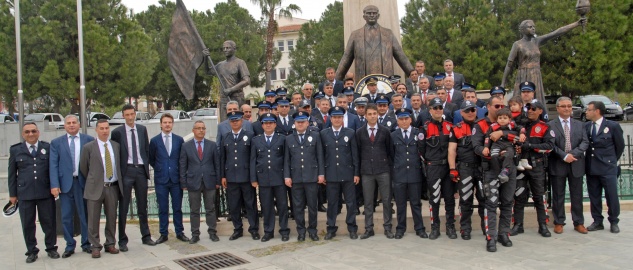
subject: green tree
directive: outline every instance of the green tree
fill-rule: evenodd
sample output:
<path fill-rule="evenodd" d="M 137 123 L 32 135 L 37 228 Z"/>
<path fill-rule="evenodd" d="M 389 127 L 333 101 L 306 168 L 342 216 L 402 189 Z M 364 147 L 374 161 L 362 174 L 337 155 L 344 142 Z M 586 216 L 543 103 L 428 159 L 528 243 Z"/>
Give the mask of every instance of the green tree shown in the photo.
<path fill-rule="evenodd" d="M 299 34 L 299 38 L 295 47 L 290 53 L 290 62 L 292 70 L 285 83 L 287 87 L 298 89 L 306 82 L 318 83 L 323 77 L 326 67 L 332 67 L 336 68 L 344 50 L 343 7 L 342 2 L 337 1 L 332 4 L 329 4 L 318 21 L 311 20 L 311 21 L 303 24 Z"/>

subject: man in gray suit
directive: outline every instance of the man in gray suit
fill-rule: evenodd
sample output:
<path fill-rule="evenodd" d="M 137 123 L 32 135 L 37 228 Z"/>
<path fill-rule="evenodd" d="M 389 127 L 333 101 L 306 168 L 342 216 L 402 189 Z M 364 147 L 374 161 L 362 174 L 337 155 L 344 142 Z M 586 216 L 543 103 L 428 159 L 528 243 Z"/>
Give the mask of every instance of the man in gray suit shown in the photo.
<path fill-rule="evenodd" d="M 96 129 L 97 133 L 97 139 L 86 144 L 81 151 L 80 171 L 86 182 L 84 193 L 84 197 L 87 201 L 87 216 L 89 237 L 88 238 L 91 244 L 92 252 L 92 258 L 100 258 L 100 251 L 105 245 L 105 251 L 112 254 L 118 254 L 119 250 L 115 246 L 115 240 L 117 212 L 117 204 L 121 195 L 123 188 L 120 182 L 122 178 L 120 168 L 120 145 L 117 143 L 108 139 L 110 135 L 109 123 L 105 119 L 101 119 L 97 123 Z M 106 238 L 105 244 L 102 246 L 100 242 L 99 231 L 100 219 L 102 206 L 104 206 L 104 211 L 106 218 L 105 234 Z"/>
<path fill-rule="evenodd" d="M 554 134 L 554 147 L 549 157 L 549 175 L 552 186 L 552 207 L 555 227 L 554 232 L 558 234 L 563 233 L 563 228 L 565 224 L 565 186 L 568 181 L 569 185 L 571 204 L 571 211 L 574 229 L 580 233 L 586 234 L 588 232 L 584 225 L 583 206 L 583 195 L 582 190 L 583 178 L 585 171 L 585 151 L 587 150 L 589 143 L 587 134 L 584 129 L 582 122 L 571 118 L 572 110 L 572 102 L 570 98 L 566 97 L 561 97 L 556 101 L 556 106 L 559 117 L 547 123 Z"/>
<path fill-rule="evenodd" d="M 216 189 L 220 186 L 219 173 L 219 155 L 216 143 L 204 138 L 206 130 L 204 122 L 200 121 L 196 121 L 193 127 L 194 139 L 184 143 L 182 146 L 180 154 L 180 178 L 181 188 L 188 191 L 190 208 L 190 220 L 192 235 L 189 243 L 194 244 L 200 240 L 199 236 L 201 199 L 204 199 L 206 215 L 206 221 L 210 238 L 214 242 L 219 241 L 216 230 L 217 218 L 215 210 L 215 201 Z"/>

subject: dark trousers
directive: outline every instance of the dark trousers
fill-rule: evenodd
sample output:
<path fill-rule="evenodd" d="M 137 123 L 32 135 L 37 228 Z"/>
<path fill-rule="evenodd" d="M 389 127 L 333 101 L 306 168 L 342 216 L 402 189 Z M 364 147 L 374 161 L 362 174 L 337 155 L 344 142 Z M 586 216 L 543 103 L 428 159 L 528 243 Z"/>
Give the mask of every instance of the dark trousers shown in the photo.
<path fill-rule="evenodd" d="M 261 205 L 261 209 L 264 220 L 264 234 L 274 235 L 275 223 L 275 208 L 276 206 L 279 217 L 279 233 L 282 235 L 288 235 L 290 231 L 288 227 L 288 198 L 285 184 L 278 186 L 259 186 L 259 196 Z"/>
<path fill-rule="evenodd" d="M 217 220 L 215 205 L 215 201 L 216 189 L 207 189 L 202 182 L 201 185 L 200 190 L 194 191 L 188 189 L 188 196 L 190 207 L 190 224 L 191 228 L 192 236 L 199 236 L 200 234 L 199 227 L 200 229 L 200 212 L 202 200 L 204 200 L 205 217 L 208 228 L 208 234 L 216 234 Z"/>
<path fill-rule="evenodd" d="M 318 205 L 321 205 L 327 202 L 327 192 L 326 187 L 327 186 L 319 184 L 321 185 L 318 185 Z"/>
<path fill-rule="evenodd" d="M 421 201 L 420 197 L 421 187 L 421 183 L 402 183 L 394 182 L 393 185 L 394 192 L 397 210 L 396 209 L 397 219 L 396 233 L 405 233 L 407 228 L 406 222 L 407 218 L 406 214 L 407 212 L 407 201 L 409 201 L 413 218 L 414 228 L 415 232 L 421 232 L 425 230 L 422 217 L 421 208 Z"/>
<path fill-rule="evenodd" d="M 333 233 L 337 231 L 338 227 L 336 224 L 336 218 L 338 214 L 338 206 L 340 203 L 341 193 L 343 194 L 345 203 L 347 208 L 346 219 L 347 228 L 348 232 L 357 232 L 358 228 L 356 221 L 355 211 L 357 207 L 356 202 L 355 185 L 353 181 L 346 181 L 344 182 L 328 182 L 326 186 L 328 206 L 327 211 L 327 231 Z"/>
<path fill-rule="evenodd" d="M 104 246 L 107 247 L 115 245 L 116 241 L 115 235 L 116 231 L 117 207 L 117 203 L 119 203 L 120 193 L 120 189 L 118 185 L 114 185 L 109 187 L 104 187 L 101 195 L 98 200 L 87 200 L 87 209 L 88 215 L 87 219 L 88 223 L 89 239 L 91 244 L 91 248 L 101 250 Z M 100 242 L 100 221 L 102 206 L 106 217 L 105 232 L 106 241 L 102 246 Z"/>
<path fill-rule="evenodd" d="M 172 204 L 173 222 L 176 234 L 176 235 L 180 235 L 184 233 L 183 221 L 182 206 L 183 192 L 180 186 L 180 183 L 175 183 L 169 180 L 166 184 L 155 184 L 156 199 L 158 204 L 159 224 L 159 230 L 160 234 L 166 236 L 168 235 L 169 219 L 169 198 L 171 197 Z"/>
<path fill-rule="evenodd" d="M 315 181 L 314 183 L 292 183 L 293 214 L 295 219 L 298 235 L 305 235 L 306 231 L 305 220 L 305 208 L 307 204 L 309 222 L 307 230 L 309 234 L 317 234 L 317 199 L 318 185 Z"/>
<path fill-rule="evenodd" d="M 386 231 L 391 231 L 392 227 L 391 194 L 391 184 L 390 173 L 386 172 L 381 174 L 371 175 L 362 175 L 364 203 L 365 223 L 365 229 L 368 231 L 372 231 L 374 226 L 373 219 L 375 197 L 374 193 L 377 189 L 381 196 L 383 211 L 383 219 L 384 221 L 383 226 Z"/>
<path fill-rule="evenodd" d="M 486 192 L 485 210 L 484 213 L 487 223 L 485 224 L 487 237 L 489 239 L 496 239 L 497 235 L 501 233 L 509 233 L 512 216 L 512 210 L 517 179 L 516 174 L 516 168 L 514 168 L 509 171 L 509 181 L 501 185 L 498 178 L 499 170 L 489 170 L 484 172 L 484 181 Z M 497 221 L 497 207 L 500 211 Z"/>
<path fill-rule="evenodd" d="M 362 177 L 361 179 L 357 185 L 355 185 L 355 191 L 357 207 L 358 208 L 363 205 L 364 205 L 364 199 L 363 192 Z"/>
<path fill-rule="evenodd" d="M 137 208 L 137 212 L 136 213 L 139 219 L 139 224 L 142 240 L 149 239 L 151 235 L 149 230 L 147 210 L 148 178 L 142 165 L 135 167 L 131 165 L 127 165 L 127 171 L 125 175 L 123 175 L 123 181 L 119 181 L 123 186 L 123 192 L 119 206 L 119 221 L 118 225 L 119 233 L 119 245 L 127 245 L 128 241 L 128 238 L 126 234 L 126 223 L 130 205 L 132 188 L 134 189 Z"/>
<path fill-rule="evenodd" d="M 471 163 L 459 163 L 457 167 L 460 177 L 457 187 L 460 198 L 459 202 L 460 216 L 460 231 L 471 232 L 472 230 L 473 198 L 477 198 L 478 206 L 478 213 L 481 219 L 481 229 L 485 234 L 484 215 L 484 208 L 485 201 L 483 195 L 483 190 L 480 190 L 480 184 L 483 189 L 483 182 L 482 175 L 479 169 L 479 165 Z"/>
<path fill-rule="evenodd" d="M 491 165 L 493 170 L 500 169 L 509 169 L 515 166 L 514 162 L 514 158 L 515 154 L 514 146 L 511 142 L 503 141 L 503 144 L 495 145 L 499 142 L 494 142 L 491 150 Z"/>
<path fill-rule="evenodd" d="M 40 225 L 45 235 L 45 239 L 46 251 L 50 251 L 57 250 L 56 241 L 57 241 L 56 232 L 56 208 L 54 199 L 51 195 L 49 198 L 36 200 L 19 200 L 19 213 L 22 225 L 23 233 L 27 250 L 26 255 L 33 254 L 38 254 L 39 250 L 37 247 L 36 230 L 36 211 Z"/>
<path fill-rule="evenodd" d="M 524 207 L 528 200 L 528 191 L 527 193 L 528 183 L 532 196 L 532 197 L 537 214 L 537 219 L 538 223 L 547 223 L 548 219 L 546 212 L 545 205 L 546 198 L 545 195 L 545 168 L 543 162 L 539 162 L 535 163 L 532 163 L 533 169 L 524 171 L 522 173 L 525 177 L 517 177 L 514 211 L 513 215 L 515 224 L 524 223 Z"/>
<path fill-rule="evenodd" d="M 446 225 L 453 225 L 455 221 L 454 217 L 455 207 L 455 200 L 454 196 L 455 190 L 455 186 L 448 176 L 449 171 L 447 163 L 442 165 L 427 165 L 427 182 L 430 193 L 429 206 L 430 204 L 431 220 L 432 226 L 439 228 L 440 223 L 439 214 L 440 199 L 443 199 L 445 204 L 446 220 Z"/>
<path fill-rule="evenodd" d="M 583 181 L 583 177 L 574 177 L 571 172 L 571 165 L 567 164 L 563 165 L 568 166 L 567 175 L 561 176 L 556 176 L 550 175 L 550 180 L 552 184 L 552 209 L 554 220 L 554 224 L 561 225 L 565 225 L 566 216 L 565 213 L 565 191 L 567 182 L 569 182 L 569 187 L 571 203 L 571 212 L 573 224 L 575 226 L 584 224 L 583 205 L 583 192 L 582 187 Z"/>
<path fill-rule="evenodd" d="M 602 191 L 603 188 L 608 209 L 607 213 L 609 222 L 616 225 L 619 221 L 620 207 L 617 191 L 617 175 L 587 175 L 587 187 L 590 200 L 591 215 L 595 222 L 602 223 L 604 219 L 602 212 Z"/>
<path fill-rule="evenodd" d="M 80 185 L 78 179 L 75 179 L 70 190 L 66 193 L 60 193 L 59 195 L 61 206 L 61 214 L 64 237 L 66 244 L 65 251 L 73 251 L 76 246 L 76 241 L 74 238 L 74 217 L 76 212 L 79 219 L 81 230 L 81 248 L 90 248 L 90 243 L 88 239 L 88 230 L 87 219 L 86 202 L 83 197 L 83 190 Z"/>
<path fill-rule="evenodd" d="M 252 233 L 258 232 L 259 226 L 256 207 L 254 209 L 256 196 L 250 182 L 239 183 L 229 182 L 227 185 L 227 198 L 231 217 L 235 232 L 243 232 L 243 225 L 241 215 L 243 206 L 246 209 L 249 226 L 248 231 Z"/>

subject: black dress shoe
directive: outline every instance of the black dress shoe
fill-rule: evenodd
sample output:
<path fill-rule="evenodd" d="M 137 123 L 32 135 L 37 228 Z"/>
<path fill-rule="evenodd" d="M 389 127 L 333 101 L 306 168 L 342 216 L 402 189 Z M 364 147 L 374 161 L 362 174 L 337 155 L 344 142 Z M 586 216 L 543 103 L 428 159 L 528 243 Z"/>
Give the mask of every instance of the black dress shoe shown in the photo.
<path fill-rule="evenodd" d="M 542 235 L 540 236 L 547 237 L 551 237 L 551 235 L 550 231 L 549 231 L 546 223 L 540 223 L 538 233 Z"/>
<path fill-rule="evenodd" d="M 497 250 L 496 246 L 496 242 L 494 238 L 490 238 L 492 239 L 487 240 L 486 250 L 489 252 L 496 252 Z"/>
<path fill-rule="evenodd" d="M 192 236 L 190 240 L 189 239 L 189 244 L 193 244 L 197 243 L 200 239 L 199 236 Z"/>
<path fill-rule="evenodd" d="M 147 239 L 143 240 L 142 242 L 144 245 L 155 246 L 156 244 L 157 243 L 150 238 Z"/>
<path fill-rule="evenodd" d="M 326 212 L 327 210 L 327 208 L 322 205 L 319 205 L 318 208 L 318 212 Z"/>
<path fill-rule="evenodd" d="M 258 232 L 253 232 L 255 233 L 251 233 L 252 239 L 255 240 L 260 240 L 260 236 Z"/>
<path fill-rule="evenodd" d="M 88 253 L 88 254 L 92 253 L 92 252 L 91 248 L 82 248 L 82 252 Z"/>
<path fill-rule="evenodd" d="M 155 244 L 160 244 L 165 242 L 168 241 L 168 236 L 166 235 L 161 235 L 155 242 Z"/>
<path fill-rule="evenodd" d="M 462 231 L 461 234 L 461 238 L 464 240 L 470 240 L 471 238 L 471 233 L 467 231 Z"/>
<path fill-rule="evenodd" d="M 603 223 L 599 223 L 595 222 L 593 223 L 589 226 L 587 228 L 588 231 L 591 231 L 604 230 L 604 228 Z"/>
<path fill-rule="evenodd" d="M 373 230 L 369 230 L 367 231 L 359 237 L 361 238 L 359 239 L 368 239 L 370 237 L 374 236 L 375 234 Z"/>
<path fill-rule="evenodd" d="M 297 239 L 300 243 L 301 242 L 305 241 L 305 234 L 299 234 Z"/>
<path fill-rule="evenodd" d="M 450 239 L 456 239 L 457 237 L 456 230 L 454 226 L 454 225 L 450 224 L 452 225 L 447 225 L 446 230 L 446 234 L 449 238 Z"/>
<path fill-rule="evenodd" d="M 611 234 L 612 233 L 619 233 L 620 231 L 618 224 L 614 224 L 612 223 L 610 227 Z"/>
<path fill-rule="evenodd" d="M 313 241 L 318 241 L 320 240 L 317 234 L 309 234 L 309 238 Z"/>
<path fill-rule="evenodd" d="M 324 240 L 330 240 L 336 236 L 336 234 L 332 232 L 329 232 L 324 236 Z"/>
<path fill-rule="evenodd" d="M 269 234 L 263 234 L 265 235 L 261 238 L 261 242 L 266 242 L 275 237 L 273 236 L 275 235 Z"/>
<path fill-rule="evenodd" d="M 521 233 L 524 233 L 524 228 L 522 223 L 515 223 L 510 232 L 510 236 L 515 236 Z"/>
<path fill-rule="evenodd" d="M 359 208 L 356 208 L 355 212 L 355 216 L 356 214 L 357 216 L 361 214 L 361 212 Z"/>
<path fill-rule="evenodd" d="M 31 263 L 35 262 L 38 258 L 38 255 L 36 254 L 29 254 L 26 260 L 26 263 Z"/>
<path fill-rule="evenodd" d="M 430 240 L 434 240 L 440 237 L 440 232 L 439 228 L 435 227 L 433 227 L 430 234 L 429 233 L 429 238 Z"/>
<path fill-rule="evenodd" d="M 386 237 L 386 238 L 391 239 L 395 238 L 394 237 L 394 236 L 393 232 L 389 231 L 385 231 L 384 233 Z"/>
<path fill-rule="evenodd" d="M 75 253 L 74 250 L 67 250 L 69 251 L 64 251 L 62 255 L 62 258 L 66 258 L 70 257 Z"/>
<path fill-rule="evenodd" d="M 53 258 L 51 259 L 56 259 L 60 258 L 60 256 L 58 252 L 54 250 L 52 250 L 47 252 L 48 257 Z"/>
<path fill-rule="evenodd" d="M 237 239 L 243 236 L 243 232 L 235 232 L 230 236 L 229 240 L 231 240 L 232 241 Z"/>
<path fill-rule="evenodd" d="M 428 234 L 423 230 L 421 231 L 416 232 L 416 235 L 421 238 L 428 238 Z"/>
<path fill-rule="evenodd" d="M 403 237 L 403 233 L 399 232 L 398 231 L 395 235 L 395 239 L 402 239 Z"/>
<path fill-rule="evenodd" d="M 220 241 L 219 236 L 218 238 L 217 234 L 210 234 L 210 236 L 209 237 L 212 242 L 216 242 Z"/>
<path fill-rule="evenodd" d="M 358 235 L 357 232 L 353 231 L 355 232 L 351 232 L 349 233 L 350 239 L 358 239 Z"/>
<path fill-rule="evenodd" d="M 282 235 L 281 239 L 284 243 L 285 242 L 289 240 L 289 235 Z"/>
<path fill-rule="evenodd" d="M 127 252 L 129 250 L 127 246 L 127 244 L 119 244 L 119 250 L 122 252 Z M 91 252 L 92 254 L 92 251 Z"/>
<path fill-rule="evenodd" d="M 503 245 L 503 246 L 508 247 L 512 247 L 513 244 L 508 235 L 509 234 L 503 233 L 502 233 L 498 235 L 498 237 L 497 241 Z"/>
<path fill-rule="evenodd" d="M 190 239 L 183 233 L 178 235 L 177 234 L 177 239 L 183 242 L 188 242 Z"/>

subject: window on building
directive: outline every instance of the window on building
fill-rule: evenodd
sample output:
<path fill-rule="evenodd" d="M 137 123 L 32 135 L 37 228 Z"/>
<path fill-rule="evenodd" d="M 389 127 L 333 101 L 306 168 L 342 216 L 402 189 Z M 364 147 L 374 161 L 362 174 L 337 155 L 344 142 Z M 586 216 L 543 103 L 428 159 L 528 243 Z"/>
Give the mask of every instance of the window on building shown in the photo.
<path fill-rule="evenodd" d="M 278 50 L 282 52 L 283 52 L 285 47 L 284 44 L 284 40 L 279 40 L 278 43 Z"/>
<path fill-rule="evenodd" d="M 272 69 L 270 72 L 271 81 L 273 80 L 277 80 L 277 76 L 276 69 Z"/>
<path fill-rule="evenodd" d="M 287 40 L 287 42 L 288 50 L 291 51 L 294 49 L 294 40 Z"/>
<path fill-rule="evenodd" d="M 280 80 L 285 80 L 286 78 L 286 70 L 285 68 L 281 68 L 279 69 L 280 75 Z"/>

